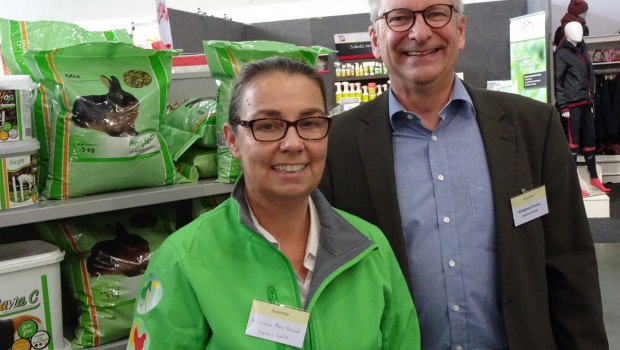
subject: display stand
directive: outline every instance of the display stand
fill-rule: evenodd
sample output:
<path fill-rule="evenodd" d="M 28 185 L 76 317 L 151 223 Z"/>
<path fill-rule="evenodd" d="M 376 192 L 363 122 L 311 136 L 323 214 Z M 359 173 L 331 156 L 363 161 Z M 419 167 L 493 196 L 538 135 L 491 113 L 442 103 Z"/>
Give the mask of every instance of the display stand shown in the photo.
<path fill-rule="evenodd" d="M 0 228 L 23 225 L 32 223 L 98 213 L 161 203 L 166 203 L 220 194 L 228 193 L 234 188 L 232 184 L 217 183 L 212 179 L 202 179 L 194 183 L 179 184 L 157 187 L 143 188 L 96 194 L 63 200 L 43 200 L 30 206 L 0 211 Z M 167 97 L 168 103 L 183 98 L 216 97 L 217 87 L 211 75 L 203 55 L 196 57 L 184 57 L 179 60 L 190 63 L 173 64 L 171 85 Z M 88 349 L 96 350 L 126 350 L 128 339 L 121 340 Z M 65 337 L 71 339 L 72 330 L 67 328 Z"/>
<path fill-rule="evenodd" d="M 597 171 L 602 183 L 612 182 L 613 183 L 620 183 L 620 155 L 600 155 L 596 154 Z M 577 159 L 578 163 L 585 163 L 585 159 L 580 155 Z"/>
<path fill-rule="evenodd" d="M 578 166 L 577 169 L 581 188 L 590 194 L 589 196 L 583 198 L 586 214 L 588 218 L 610 218 L 610 201 L 608 196 L 603 192 L 596 189 L 589 184 L 590 177 L 586 166 Z M 601 175 L 601 166 L 597 163 L 597 172 Z"/>

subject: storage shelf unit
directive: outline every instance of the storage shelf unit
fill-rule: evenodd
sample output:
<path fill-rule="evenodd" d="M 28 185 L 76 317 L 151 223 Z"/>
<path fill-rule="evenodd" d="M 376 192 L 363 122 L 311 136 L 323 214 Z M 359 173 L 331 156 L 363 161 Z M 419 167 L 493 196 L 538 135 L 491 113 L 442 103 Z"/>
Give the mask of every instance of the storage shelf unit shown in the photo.
<path fill-rule="evenodd" d="M 337 82 L 348 81 L 346 82 L 353 81 L 358 81 L 377 80 L 386 79 L 390 77 L 386 74 L 379 74 L 375 75 L 355 76 L 340 77 L 336 77 L 335 80 Z"/>
<path fill-rule="evenodd" d="M 26 207 L 4 210 L 0 211 L 0 227 L 5 227 L 77 216 L 149 205 L 201 197 L 231 192 L 233 184 L 214 183 L 212 179 L 204 179 L 196 183 L 172 185 L 105 193 L 63 200 L 45 200 Z"/>
<path fill-rule="evenodd" d="M 32 223 L 111 211 L 163 203 L 172 202 L 232 192 L 233 184 L 214 183 L 214 179 L 202 179 L 197 182 L 111 192 L 91 195 L 63 200 L 46 200 L 24 207 L 4 210 L 0 210 L 0 227 L 18 226 Z M 168 102 L 183 98 L 210 97 L 216 96 L 217 87 L 206 64 L 173 67 L 171 84 L 167 97 Z M 128 339 L 122 339 L 114 342 L 89 349 L 96 350 L 126 350 Z M 65 330 L 65 338 L 71 339 L 71 330 Z"/>
<path fill-rule="evenodd" d="M 620 34 L 612 34 L 614 35 L 609 35 L 587 36 L 583 38 L 589 52 L 593 52 L 597 50 L 604 50 L 606 49 L 612 51 L 616 48 L 620 48 Z M 616 72 L 620 73 L 620 61 L 610 61 L 606 62 L 592 62 L 595 72 L 599 71 L 603 71 Z"/>

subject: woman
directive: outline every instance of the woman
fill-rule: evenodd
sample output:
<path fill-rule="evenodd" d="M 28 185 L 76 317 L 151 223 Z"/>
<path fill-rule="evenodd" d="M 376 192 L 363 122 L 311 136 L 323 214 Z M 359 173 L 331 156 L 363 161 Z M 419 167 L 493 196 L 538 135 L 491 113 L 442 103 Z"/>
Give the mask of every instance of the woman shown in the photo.
<path fill-rule="evenodd" d="M 278 57 L 246 64 L 240 73 L 231 95 L 229 118 L 223 129 L 226 140 L 234 157 L 240 160 L 243 171 L 229 199 L 170 236 L 151 258 L 137 302 L 129 349 L 327 349 L 419 349 L 419 331 L 415 312 L 406 283 L 387 241 L 377 228 L 355 217 L 332 209 L 316 188 L 323 172 L 330 119 L 326 117 L 325 98 L 321 81 L 313 69 L 301 63 Z"/>

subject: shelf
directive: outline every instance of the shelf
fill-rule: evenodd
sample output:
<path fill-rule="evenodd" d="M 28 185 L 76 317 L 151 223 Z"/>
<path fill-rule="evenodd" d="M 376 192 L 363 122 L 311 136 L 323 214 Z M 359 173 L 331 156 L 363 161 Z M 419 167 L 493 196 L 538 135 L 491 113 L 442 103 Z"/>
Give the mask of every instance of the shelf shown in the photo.
<path fill-rule="evenodd" d="M 43 200 L 29 206 L 0 211 L 0 227 L 5 227 L 63 218 L 78 216 L 116 210 L 201 197 L 232 192 L 233 184 L 215 183 L 213 179 L 205 179 L 194 183 L 163 186 L 105 193 L 63 200 Z"/>
<path fill-rule="evenodd" d="M 378 75 L 357 76 L 339 77 L 335 77 L 335 82 L 350 81 L 358 81 L 375 80 L 388 79 L 390 75 L 386 74 L 376 74 Z"/>
<path fill-rule="evenodd" d="M 607 62 L 595 62 L 591 64 L 594 66 L 604 66 L 619 65 L 620 63 L 620 61 L 611 61 Z"/>
<path fill-rule="evenodd" d="M 614 41 L 620 41 L 620 34 L 613 34 L 611 35 L 604 35 L 588 36 L 584 36 L 583 39 L 584 40 L 586 44 L 607 43 Z"/>

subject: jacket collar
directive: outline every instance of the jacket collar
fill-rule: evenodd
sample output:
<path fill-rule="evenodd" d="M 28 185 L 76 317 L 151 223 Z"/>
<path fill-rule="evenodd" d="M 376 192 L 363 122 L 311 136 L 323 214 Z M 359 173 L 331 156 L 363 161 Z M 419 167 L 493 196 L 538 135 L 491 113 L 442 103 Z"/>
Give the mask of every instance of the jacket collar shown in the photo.
<path fill-rule="evenodd" d="M 375 244 L 333 209 L 319 190 L 316 189 L 310 194 L 317 210 L 320 223 L 320 234 L 314 274 L 307 300 L 307 304 L 319 287 L 329 276 L 342 266 L 353 259 Z M 244 175 L 237 180 L 232 192 L 232 198 L 238 206 L 239 220 L 256 234 L 260 235 L 252 220 L 246 197 Z"/>

